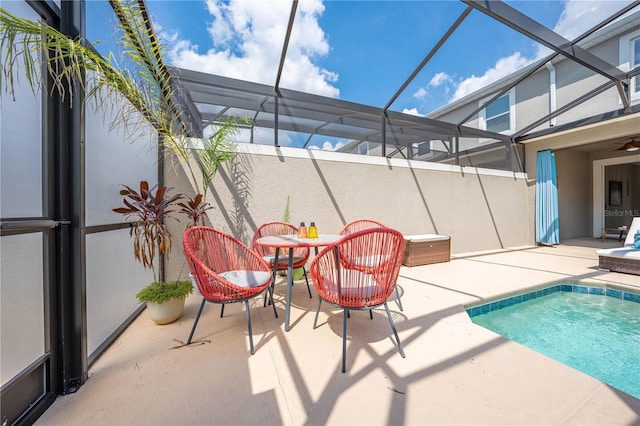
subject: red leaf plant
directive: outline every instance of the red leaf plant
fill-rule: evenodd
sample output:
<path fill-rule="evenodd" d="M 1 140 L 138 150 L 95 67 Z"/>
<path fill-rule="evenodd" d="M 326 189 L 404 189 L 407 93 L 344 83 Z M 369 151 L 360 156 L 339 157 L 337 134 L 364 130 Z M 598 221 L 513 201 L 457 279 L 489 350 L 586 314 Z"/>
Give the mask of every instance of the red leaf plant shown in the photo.
<path fill-rule="evenodd" d="M 204 226 L 204 218 L 207 211 L 215 208 L 208 203 L 203 202 L 203 194 L 197 194 L 192 198 L 188 198 L 186 202 L 177 203 L 177 206 L 180 207 L 179 213 L 186 215 L 190 221 L 186 228 L 200 225 Z"/>
<path fill-rule="evenodd" d="M 136 220 L 132 221 L 129 235 L 134 238 L 134 257 L 146 268 L 153 269 L 154 279 L 157 282 L 154 261 L 156 255 L 163 255 L 171 250 L 172 236 L 164 221 L 168 218 L 172 218 L 175 211 L 172 207 L 174 203 L 184 197 L 181 193 L 169 194 L 174 189 L 156 185 L 150 188 L 147 181 L 141 180 L 139 192 L 125 184 L 119 194 L 123 196 L 124 207 L 114 208 L 113 211 L 128 217 L 135 217 Z"/>

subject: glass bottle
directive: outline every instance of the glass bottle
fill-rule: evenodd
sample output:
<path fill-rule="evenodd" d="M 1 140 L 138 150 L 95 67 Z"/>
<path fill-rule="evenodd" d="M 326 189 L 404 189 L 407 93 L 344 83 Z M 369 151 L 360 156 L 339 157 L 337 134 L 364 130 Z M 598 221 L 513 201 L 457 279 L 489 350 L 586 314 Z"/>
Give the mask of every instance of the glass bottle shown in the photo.
<path fill-rule="evenodd" d="M 308 238 L 318 238 L 318 233 L 317 228 L 315 224 L 315 222 L 310 222 L 310 224 L 307 235 Z"/>
<path fill-rule="evenodd" d="M 307 238 L 307 229 L 304 222 L 301 222 L 299 227 L 298 230 L 298 238 Z"/>

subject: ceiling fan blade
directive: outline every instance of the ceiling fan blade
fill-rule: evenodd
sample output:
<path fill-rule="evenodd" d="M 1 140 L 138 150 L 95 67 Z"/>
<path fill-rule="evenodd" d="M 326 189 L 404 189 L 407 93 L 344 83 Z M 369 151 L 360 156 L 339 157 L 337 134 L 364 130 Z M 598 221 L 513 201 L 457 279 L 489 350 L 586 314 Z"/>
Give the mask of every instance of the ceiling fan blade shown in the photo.
<path fill-rule="evenodd" d="M 615 150 L 628 151 L 635 151 L 640 150 L 640 141 L 635 140 L 635 138 L 632 138 L 632 140 L 626 143 L 621 147 Z"/>

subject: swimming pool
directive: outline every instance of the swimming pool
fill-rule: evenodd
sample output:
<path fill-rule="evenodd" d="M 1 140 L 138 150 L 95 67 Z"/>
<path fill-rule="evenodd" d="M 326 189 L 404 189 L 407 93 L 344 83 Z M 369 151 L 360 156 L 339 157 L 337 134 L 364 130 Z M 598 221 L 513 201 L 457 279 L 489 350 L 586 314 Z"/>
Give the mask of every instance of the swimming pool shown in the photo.
<path fill-rule="evenodd" d="M 560 284 L 471 307 L 466 310 L 473 322 L 587 374 L 635 397 L 640 399 L 640 294 L 615 288 L 566 284 Z"/>

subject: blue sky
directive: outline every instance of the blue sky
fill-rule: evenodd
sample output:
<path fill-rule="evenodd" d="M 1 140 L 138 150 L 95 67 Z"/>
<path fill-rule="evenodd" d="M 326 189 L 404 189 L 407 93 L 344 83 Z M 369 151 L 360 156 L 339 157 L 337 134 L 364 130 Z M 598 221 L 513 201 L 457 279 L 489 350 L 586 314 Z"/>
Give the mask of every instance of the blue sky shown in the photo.
<path fill-rule="evenodd" d="M 298 89 L 382 107 L 397 90 L 466 6 L 459 1 L 388 1 L 302 0 L 299 5 L 296 26 L 282 82 L 283 87 Z M 179 66 L 213 72 L 273 84 L 291 3 L 287 0 L 261 1 L 246 0 L 181 2 L 148 0 L 150 10 L 172 49 L 171 60 Z M 420 113 L 426 113 L 490 80 L 492 68 L 494 76 L 512 71 L 535 59 L 539 48 L 535 43 L 474 10 L 452 38 L 393 106 L 397 110 L 415 110 Z M 570 39 L 629 1 L 537 0 L 533 1 L 509 1 L 510 5 Z M 307 79 L 291 76 L 295 72 L 304 73 Z M 502 60 L 502 73 L 493 69 Z"/>
<path fill-rule="evenodd" d="M 368 0 L 300 0 L 281 83 L 283 87 L 380 107 L 385 105 L 465 8 L 463 3 L 453 0 L 372 1 Z M 274 85 L 291 5 L 291 0 L 206 0 L 202 1 L 146 0 L 154 22 L 168 47 L 167 61 L 180 67 Z M 523 67 L 545 53 L 541 46 L 479 12 L 473 11 L 460 27 L 397 100 L 390 109 L 417 114 L 426 114 Z M 526 1 L 507 1 L 510 5 L 570 40 L 627 4 L 631 0 L 530 0 Z"/>

